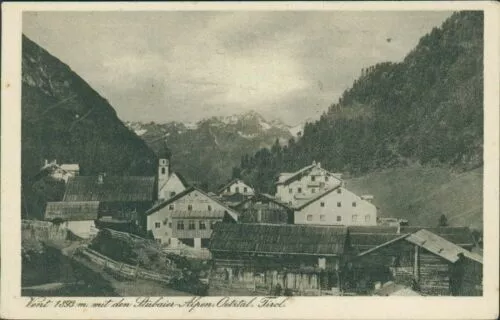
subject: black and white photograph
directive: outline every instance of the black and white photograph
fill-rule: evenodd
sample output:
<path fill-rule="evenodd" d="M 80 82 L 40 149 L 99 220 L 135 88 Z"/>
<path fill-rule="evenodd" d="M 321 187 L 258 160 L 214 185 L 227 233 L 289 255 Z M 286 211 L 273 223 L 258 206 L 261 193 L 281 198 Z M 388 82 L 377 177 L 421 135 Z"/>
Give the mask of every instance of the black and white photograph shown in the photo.
<path fill-rule="evenodd" d="M 483 249 L 499 239 L 485 237 L 485 165 L 485 112 L 485 11 L 447 8 L 439 10 L 184 10 L 22 10 L 20 35 L 20 128 L 18 212 L 8 214 L 18 219 L 20 250 L 20 289 L 16 296 L 30 299 L 26 306 L 82 307 L 74 297 L 132 297 L 135 303 L 161 302 L 147 297 L 226 297 L 215 306 L 246 307 L 265 297 L 258 303 L 278 308 L 294 297 L 339 298 L 379 297 L 417 299 L 437 297 L 484 297 L 485 278 Z M 6 167 L 2 129 L 2 178 Z M 9 223 L 2 212 L 2 229 Z M 2 244 L 10 241 L 2 232 Z M 9 259 L 2 248 L 2 261 Z"/>

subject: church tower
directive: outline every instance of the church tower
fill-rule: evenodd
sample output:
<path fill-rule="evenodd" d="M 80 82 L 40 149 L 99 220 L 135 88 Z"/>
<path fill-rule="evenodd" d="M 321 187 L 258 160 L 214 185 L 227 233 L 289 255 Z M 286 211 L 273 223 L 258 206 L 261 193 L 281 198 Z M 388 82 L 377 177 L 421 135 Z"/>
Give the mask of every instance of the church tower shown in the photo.
<path fill-rule="evenodd" d="M 164 187 L 170 176 L 170 163 L 169 159 L 170 157 L 170 153 L 165 144 L 159 154 L 158 171 L 158 199 L 163 199 L 166 197 L 164 196 L 162 188 Z"/>

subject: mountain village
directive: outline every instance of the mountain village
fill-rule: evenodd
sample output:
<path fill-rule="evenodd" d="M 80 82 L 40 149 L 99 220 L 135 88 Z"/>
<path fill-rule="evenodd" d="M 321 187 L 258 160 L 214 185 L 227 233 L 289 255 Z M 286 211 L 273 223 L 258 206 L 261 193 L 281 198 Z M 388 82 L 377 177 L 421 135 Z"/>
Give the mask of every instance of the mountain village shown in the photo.
<path fill-rule="evenodd" d="M 180 173 L 173 171 L 167 150 L 158 155 L 157 176 L 111 176 L 104 172 L 96 176 L 81 176 L 79 164 L 61 164 L 46 160 L 39 173 L 65 182 L 64 200 L 46 204 L 43 220 L 48 231 L 42 238 L 50 239 L 54 232 L 64 241 L 72 238 L 74 259 L 81 258 L 88 264 L 102 266 L 115 277 L 133 279 L 143 278 L 170 286 L 175 268 L 173 261 L 183 258 L 201 262 L 204 267 L 185 287 L 187 292 L 209 295 L 482 295 L 482 256 L 476 252 L 477 244 L 468 227 L 409 226 L 407 220 L 378 216 L 372 195 L 351 193 L 340 173 L 329 172 L 317 161 L 295 172 L 283 172 L 276 179 L 276 193 L 272 195 L 258 192 L 242 179 L 234 179 L 214 193 L 189 185 Z M 139 261 L 128 248 L 142 244 L 142 253 L 155 247 L 154 258 Z M 35 232 L 29 220 L 23 220 L 23 234 Z M 194 286 L 203 286 L 203 291 L 189 290 Z"/>

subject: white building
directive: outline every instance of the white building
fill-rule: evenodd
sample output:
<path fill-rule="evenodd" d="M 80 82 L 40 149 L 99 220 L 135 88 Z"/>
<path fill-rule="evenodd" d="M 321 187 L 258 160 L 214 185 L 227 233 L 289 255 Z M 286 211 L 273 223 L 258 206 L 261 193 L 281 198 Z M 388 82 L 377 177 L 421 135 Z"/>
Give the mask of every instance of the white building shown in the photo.
<path fill-rule="evenodd" d="M 328 171 L 322 168 L 320 163 L 313 162 L 313 164 L 303 168 L 297 172 L 291 173 L 281 173 L 276 183 L 277 191 L 275 197 L 279 200 L 290 205 L 294 205 L 304 199 L 308 199 L 322 193 L 326 190 L 342 185 L 341 174 L 328 172 Z"/>
<path fill-rule="evenodd" d="M 240 179 L 234 179 L 223 187 L 218 191 L 220 196 L 228 196 L 236 194 L 241 194 L 245 196 L 253 196 L 255 193 L 254 189 L 250 186 Z"/>
<path fill-rule="evenodd" d="M 78 237 L 85 239 L 95 236 L 98 230 L 95 225 L 95 220 L 98 219 L 100 202 L 96 201 L 80 201 L 78 202 L 49 202 L 47 203 L 44 215 L 44 220 L 50 221 L 61 226 L 66 228 Z"/>
<path fill-rule="evenodd" d="M 45 173 L 51 176 L 57 180 L 64 180 L 65 183 L 67 183 L 70 177 L 74 177 L 79 175 L 80 169 L 79 164 L 63 164 L 59 165 L 56 160 L 50 161 L 46 160 L 40 171 L 39 175 Z"/>
<path fill-rule="evenodd" d="M 179 241 L 196 249 L 207 247 L 212 232 L 212 228 L 215 223 L 224 221 L 229 222 L 236 222 L 238 218 L 237 212 L 216 199 L 211 197 L 200 189 L 194 187 L 190 187 L 177 195 L 156 205 L 146 212 L 147 218 L 147 230 L 152 232 L 153 237 L 159 242 L 176 248 Z"/>
<path fill-rule="evenodd" d="M 349 225 L 372 226 L 377 225 L 377 208 L 370 202 L 365 200 L 341 186 L 338 186 L 324 191 L 316 196 L 308 199 L 303 199 L 295 202 L 294 211 L 294 224 L 300 224 L 327 225 Z"/>

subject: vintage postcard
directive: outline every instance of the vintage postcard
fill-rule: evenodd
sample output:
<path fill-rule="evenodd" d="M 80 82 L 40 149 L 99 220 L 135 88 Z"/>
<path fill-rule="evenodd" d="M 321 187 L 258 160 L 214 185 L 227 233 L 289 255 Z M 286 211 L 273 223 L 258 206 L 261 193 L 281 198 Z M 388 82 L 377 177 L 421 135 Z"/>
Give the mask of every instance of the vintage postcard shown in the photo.
<path fill-rule="evenodd" d="M 498 317 L 499 157 L 499 7 L 491 2 L 375 2 L 108 3 L 7 3 L 2 5 L 1 246 L 1 317 L 9 319 L 261 319 L 493 319 Z"/>

